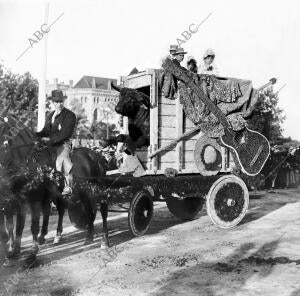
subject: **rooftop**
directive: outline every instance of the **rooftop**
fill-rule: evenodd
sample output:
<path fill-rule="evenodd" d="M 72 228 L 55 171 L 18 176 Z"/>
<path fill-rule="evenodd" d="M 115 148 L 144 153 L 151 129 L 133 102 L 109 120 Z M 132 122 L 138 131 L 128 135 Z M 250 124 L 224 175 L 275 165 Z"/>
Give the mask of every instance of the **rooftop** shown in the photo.
<path fill-rule="evenodd" d="M 107 90 L 111 90 L 111 88 L 110 83 L 113 82 L 116 86 L 117 82 L 117 79 L 100 77 L 88 76 L 84 76 L 75 84 L 74 88 L 94 88 Z"/>

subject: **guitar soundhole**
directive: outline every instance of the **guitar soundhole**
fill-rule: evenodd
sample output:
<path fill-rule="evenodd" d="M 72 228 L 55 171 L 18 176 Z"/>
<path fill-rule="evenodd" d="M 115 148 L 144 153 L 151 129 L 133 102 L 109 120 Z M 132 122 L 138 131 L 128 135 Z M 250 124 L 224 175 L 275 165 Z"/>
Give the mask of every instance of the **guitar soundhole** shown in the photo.
<path fill-rule="evenodd" d="M 240 213 L 241 213 L 244 206 L 244 200 L 243 195 L 244 193 L 242 189 L 238 184 L 234 183 L 230 183 L 225 185 L 217 192 L 215 200 L 215 207 L 218 217 L 224 221 L 229 222 L 234 220 L 239 217 Z"/>

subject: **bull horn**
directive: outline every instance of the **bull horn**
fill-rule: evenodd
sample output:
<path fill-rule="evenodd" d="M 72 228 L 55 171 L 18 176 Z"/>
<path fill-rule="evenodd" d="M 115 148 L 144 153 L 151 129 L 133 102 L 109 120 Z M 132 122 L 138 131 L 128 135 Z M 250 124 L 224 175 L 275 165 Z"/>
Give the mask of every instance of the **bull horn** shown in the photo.
<path fill-rule="evenodd" d="M 111 82 L 111 87 L 115 90 L 119 92 L 120 92 L 121 89 L 115 85 L 114 86 L 113 82 Z"/>

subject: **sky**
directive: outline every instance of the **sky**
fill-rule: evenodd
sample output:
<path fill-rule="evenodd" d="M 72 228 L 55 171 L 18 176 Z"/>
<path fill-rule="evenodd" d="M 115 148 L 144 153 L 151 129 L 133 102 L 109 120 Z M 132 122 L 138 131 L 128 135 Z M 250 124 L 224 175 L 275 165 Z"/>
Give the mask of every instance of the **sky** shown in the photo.
<path fill-rule="evenodd" d="M 66 83 L 73 79 L 75 83 L 84 75 L 117 78 L 130 72 L 135 66 L 139 71 L 149 68 L 160 68 L 162 58 L 168 54 L 169 44 L 177 44 L 177 38 L 185 41 L 182 45 L 186 51 L 200 62 L 206 48 L 212 48 L 216 54 L 215 62 L 222 76 L 241 78 L 252 80 L 254 87 L 259 87 L 274 77 L 279 78 L 274 90 L 286 85 L 279 93 L 279 105 L 284 111 L 286 119 L 283 125 L 284 135 L 300 141 L 300 98 L 298 92 L 300 81 L 300 2 L 295 0 L 277 1 L 259 0 L 247 1 L 225 0 L 227 1 L 160 0 L 122 0 L 57 0 L 49 1 L 49 25 L 61 16 L 51 27 L 50 31 L 39 40 L 33 35 L 37 31 L 41 31 L 41 27 L 45 22 L 45 1 L 37 0 L 0 0 L 0 62 L 14 72 L 22 74 L 28 70 L 35 78 L 40 78 L 43 67 L 42 59 L 45 39 L 47 39 L 47 79 L 51 81 L 56 77 Z M 181 34 L 201 22 L 209 15 L 209 17 L 187 41 Z M 17 59 L 28 47 L 29 49 L 24 55 Z M 34 43 L 28 39 L 38 41 Z"/>

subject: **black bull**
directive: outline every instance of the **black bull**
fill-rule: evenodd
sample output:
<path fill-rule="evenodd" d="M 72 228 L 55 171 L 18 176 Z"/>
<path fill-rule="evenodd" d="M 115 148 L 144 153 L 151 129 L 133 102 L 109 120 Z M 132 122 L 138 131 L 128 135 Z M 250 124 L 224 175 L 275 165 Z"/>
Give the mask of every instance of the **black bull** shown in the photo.
<path fill-rule="evenodd" d="M 135 150 L 144 146 L 149 146 L 150 143 L 149 138 L 149 131 L 150 99 L 147 95 L 142 92 L 137 90 L 124 87 L 122 88 L 117 87 L 111 83 L 112 88 L 116 90 L 120 93 L 118 102 L 114 110 L 120 115 L 128 117 L 128 130 L 129 134 L 121 134 L 116 137 L 112 138 L 108 140 L 108 144 L 115 144 L 118 142 L 122 142 L 126 144 L 127 148 L 130 153 L 134 153 Z"/>
<path fill-rule="evenodd" d="M 0 119 L 0 138 L 1 154 L 0 163 L 2 172 L 4 171 L 10 184 L 3 184 L 2 179 L 0 181 L 0 202 L 5 199 L 3 188 L 8 186 L 12 193 L 13 199 L 1 203 L 3 211 L 0 211 L 0 233 L 2 237 L 8 245 L 8 255 L 11 256 L 17 255 L 20 251 L 21 238 L 25 222 L 26 210 L 28 204 L 31 211 L 31 230 L 33 238 L 32 253 L 36 254 L 38 250 L 38 242 L 43 242 L 47 231 L 50 212 L 50 205 L 51 201 L 55 202 L 58 209 L 59 217 L 57 231 L 58 235 L 62 233 L 62 224 L 66 203 L 63 199 L 60 193 L 61 188 L 58 183 L 49 178 L 39 183 L 37 187 L 31 188 L 24 192 L 25 198 L 20 198 L 21 194 L 29 180 L 18 174 L 18 169 L 21 167 L 31 168 L 31 173 L 38 165 L 51 166 L 53 163 L 49 148 L 43 149 L 36 154 L 35 140 L 35 135 L 25 126 L 20 125 L 18 120 L 13 115 L 3 115 Z M 79 148 L 73 150 L 73 174 L 75 178 L 76 184 L 80 184 L 79 180 L 87 180 L 97 182 L 97 178 L 106 175 L 104 159 L 100 158 L 96 152 L 86 148 Z M 74 200 L 80 200 L 87 215 L 87 241 L 92 241 L 94 230 L 93 225 L 96 214 L 94 207 L 93 198 L 90 193 L 78 186 L 74 191 Z M 103 220 L 103 247 L 108 246 L 107 215 L 108 211 L 106 203 L 101 203 L 101 213 Z M 43 214 L 43 222 L 41 232 L 39 238 L 39 220 L 41 211 Z M 17 213 L 16 226 L 16 236 L 14 237 L 13 215 Z M 7 229 L 4 228 L 4 218 L 6 218 L 6 223 Z M 33 176 L 37 174 L 37 172 L 33 172 Z"/>

